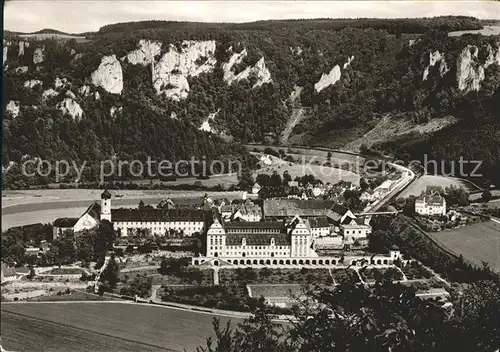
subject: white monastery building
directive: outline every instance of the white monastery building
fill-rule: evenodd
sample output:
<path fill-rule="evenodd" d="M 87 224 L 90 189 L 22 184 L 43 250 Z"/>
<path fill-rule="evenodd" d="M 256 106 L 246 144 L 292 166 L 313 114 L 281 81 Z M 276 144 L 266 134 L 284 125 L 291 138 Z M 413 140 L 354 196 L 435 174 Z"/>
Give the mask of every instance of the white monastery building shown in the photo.
<path fill-rule="evenodd" d="M 170 209 L 144 208 L 140 209 L 128 208 L 112 209 L 111 194 L 107 189 L 101 195 L 101 204 L 93 203 L 80 218 L 62 218 L 54 220 L 54 239 L 66 230 L 71 230 L 76 233 L 85 229 L 90 229 L 96 227 L 100 221 L 105 220 L 112 222 L 113 226 L 119 237 L 126 237 L 133 234 L 135 230 L 146 230 L 152 235 L 163 235 L 168 231 L 172 229 L 181 232 L 186 236 L 190 236 L 195 233 L 204 231 L 207 217 L 212 212 L 190 208 Z"/>

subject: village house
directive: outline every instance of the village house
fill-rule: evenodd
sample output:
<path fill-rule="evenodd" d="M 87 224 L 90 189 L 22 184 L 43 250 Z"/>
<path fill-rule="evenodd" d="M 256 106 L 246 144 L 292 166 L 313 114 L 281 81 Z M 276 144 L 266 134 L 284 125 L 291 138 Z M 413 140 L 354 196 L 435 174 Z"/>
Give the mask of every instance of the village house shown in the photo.
<path fill-rule="evenodd" d="M 415 212 L 421 215 L 446 215 L 446 200 L 436 191 L 433 190 L 429 193 L 423 195 L 416 199 L 415 204 Z"/>
<path fill-rule="evenodd" d="M 344 241 L 347 241 L 361 239 L 366 239 L 371 232 L 371 225 L 364 223 L 367 221 L 361 217 L 357 217 L 348 209 L 342 205 L 336 203 L 328 213 L 327 216 L 331 223 L 333 224 L 335 232 L 340 234 L 344 237 Z"/>

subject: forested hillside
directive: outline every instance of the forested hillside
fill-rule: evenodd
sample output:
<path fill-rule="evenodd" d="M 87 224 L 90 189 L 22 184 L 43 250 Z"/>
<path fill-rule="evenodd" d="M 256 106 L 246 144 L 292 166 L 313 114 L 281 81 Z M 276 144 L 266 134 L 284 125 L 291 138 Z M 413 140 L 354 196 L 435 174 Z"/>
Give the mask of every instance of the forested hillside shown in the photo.
<path fill-rule="evenodd" d="M 313 20 L 267 21 L 242 24 L 208 24 L 156 21 L 118 24 L 103 27 L 98 33 L 88 34 L 87 40 L 48 40 L 27 42 L 10 34 L 4 42 L 4 109 L 7 113 L 3 125 L 3 165 L 19 161 L 25 155 L 44 158 L 101 159 L 115 155 L 120 158 L 178 158 L 205 155 L 210 158 L 226 155 L 235 157 L 246 154 L 238 143 L 255 142 L 317 144 L 343 148 L 377 126 L 383 116 L 389 115 L 394 122 L 404 121 L 416 126 L 447 115 L 456 116 L 458 123 L 431 134 L 401 133 L 372 147 L 407 157 L 418 157 L 424 149 L 439 158 L 450 160 L 461 152 L 486 159 L 486 173 L 493 175 L 499 162 L 498 137 L 490 131 L 498 126 L 498 89 L 500 82 L 500 38 L 475 35 L 448 37 L 446 31 L 481 28 L 479 20 L 466 17 L 441 17 L 436 19 L 398 20 Z M 472 138 L 484 137 L 477 146 Z M 283 139 L 284 129 L 292 132 Z"/>

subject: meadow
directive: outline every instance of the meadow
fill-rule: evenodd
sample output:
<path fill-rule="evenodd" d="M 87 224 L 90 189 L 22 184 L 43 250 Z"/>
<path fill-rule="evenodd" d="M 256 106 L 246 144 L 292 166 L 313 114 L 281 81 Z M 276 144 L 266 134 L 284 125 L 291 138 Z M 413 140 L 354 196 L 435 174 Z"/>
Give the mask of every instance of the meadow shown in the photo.
<path fill-rule="evenodd" d="M 426 190 L 427 186 L 437 186 L 445 188 L 451 186 L 464 188 L 467 192 L 476 191 L 478 190 L 472 185 L 464 180 L 453 178 L 441 176 L 431 175 L 425 175 L 419 178 L 418 178 L 407 188 L 401 193 L 400 197 L 404 198 L 411 196 L 420 196 L 420 194 Z"/>
<path fill-rule="evenodd" d="M 193 351 L 199 344 L 204 344 L 207 336 L 213 336 L 212 315 L 172 309 L 162 307 L 127 303 L 101 302 L 66 302 L 64 303 L 21 303 L 1 304 L 1 316 L 2 345 L 6 350 L 21 351 L 65 351 L 86 352 L 90 351 L 103 352 L 154 351 Z M 221 322 L 225 325 L 229 318 L 221 318 Z"/>
<path fill-rule="evenodd" d="M 473 263 L 481 267 L 483 262 L 487 262 L 494 271 L 500 271 L 500 256 L 499 252 L 500 244 L 500 225 L 492 220 L 454 229 L 438 232 L 429 232 L 428 235 L 437 242 L 456 255 L 462 255 L 464 259 Z"/>

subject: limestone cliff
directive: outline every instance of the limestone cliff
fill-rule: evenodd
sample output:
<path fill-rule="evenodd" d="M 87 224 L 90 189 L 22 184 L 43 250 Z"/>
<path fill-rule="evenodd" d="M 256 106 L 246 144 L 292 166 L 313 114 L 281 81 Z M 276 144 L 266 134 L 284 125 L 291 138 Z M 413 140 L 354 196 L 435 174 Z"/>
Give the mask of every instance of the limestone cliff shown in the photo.
<path fill-rule="evenodd" d="M 79 104 L 71 98 L 67 97 L 61 102 L 57 105 L 57 108 L 64 114 L 69 114 L 73 119 L 80 118 L 83 116 L 83 111 Z"/>
<path fill-rule="evenodd" d="M 332 69 L 327 75 L 323 73 L 321 77 L 318 82 L 315 83 L 314 87 L 317 93 L 318 92 L 319 92 L 331 85 L 333 85 L 338 81 L 340 80 L 341 76 L 341 71 L 339 65 L 335 65 Z"/>
<path fill-rule="evenodd" d="M 33 62 L 36 66 L 44 61 L 44 50 L 46 50 L 42 47 L 43 48 L 36 48 L 33 55 Z"/>
<path fill-rule="evenodd" d="M 479 48 L 474 45 L 469 45 L 464 48 L 458 56 L 457 61 L 457 81 L 458 89 L 465 92 L 474 91 L 480 91 L 481 82 L 485 79 L 485 69 L 494 64 L 500 65 L 500 42 L 495 47 L 488 44 L 486 49 L 487 53 L 486 59 L 483 64 L 480 62 L 479 55 Z"/>
<path fill-rule="evenodd" d="M 20 102 L 18 101 L 13 101 L 11 100 L 6 106 L 6 111 L 11 114 L 11 115 L 13 118 L 17 118 L 19 116 L 20 108 Z"/>
<path fill-rule="evenodd" d="M 183 41 L 180 50 L 171 44 L 168 52 L 164 54 L 158 62 L 153 64 L 152 78 L 154 87 L 157 93 L 173 100 L 178 101 L 187 97 L 190 89 L 187 77 L 195 77 L 203 73 L 213 71 L 216 61 L 214 56 L 216 47 L 215 41 Z"/>
<path fill-rule="evenodd" d="M 116 59 L 116 55 L 112 55 L 103 57 L 99 66 L 91 75 L 92 83 L 96 86 L 100 86 L 108 92 L 114 94 L 121 94 L 123 87 L 123 75 L 122 68 L 120 62 Z"/>
<path fill-rule="evenodd" d="M 161 52 L 162 43 L 154 41 L 146 40 L 139 40 L 139 47 L 138 49 L 127 54 L 122 60 L 126 60 L 130 63 L 134 65 L 140 64 L 145 65 L 151 64 L 155 61 L 155 57 L 159 56 Z"/>

